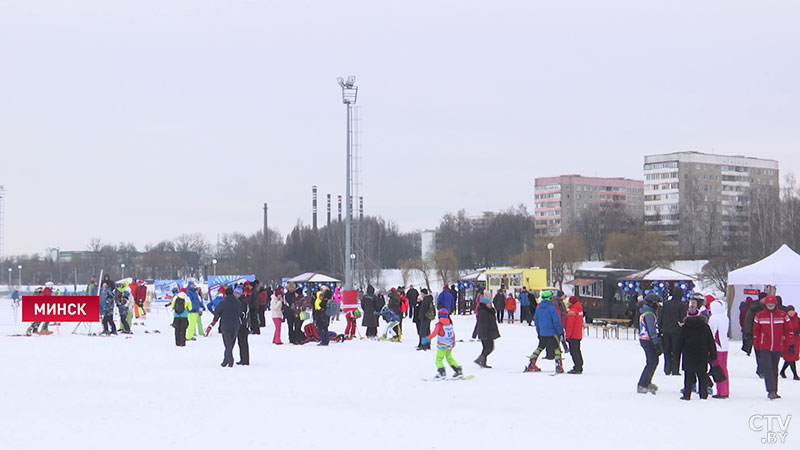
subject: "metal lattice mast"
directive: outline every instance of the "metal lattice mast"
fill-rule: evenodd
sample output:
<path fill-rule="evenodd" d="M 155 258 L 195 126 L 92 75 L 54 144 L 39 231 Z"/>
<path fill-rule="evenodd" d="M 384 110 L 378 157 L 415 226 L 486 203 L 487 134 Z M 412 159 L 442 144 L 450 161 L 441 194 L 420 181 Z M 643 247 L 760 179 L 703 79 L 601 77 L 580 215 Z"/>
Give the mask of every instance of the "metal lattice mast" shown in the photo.
<path fill-rule="evenodd" d="M 346 80 L 341 77 L 337 80 L 342 89 L 342 98 L 347 110 L 346 161 L 346 182 L 345 205 L 346 210 L 345 217 L 345 290 L 353 290 L 353 262 L 355 255 L 352 251 L 352 156 L 352 111 L 357 99 L 357 92 L 358 88 L 355 84 L 356 76 L 348 76 Z"/>

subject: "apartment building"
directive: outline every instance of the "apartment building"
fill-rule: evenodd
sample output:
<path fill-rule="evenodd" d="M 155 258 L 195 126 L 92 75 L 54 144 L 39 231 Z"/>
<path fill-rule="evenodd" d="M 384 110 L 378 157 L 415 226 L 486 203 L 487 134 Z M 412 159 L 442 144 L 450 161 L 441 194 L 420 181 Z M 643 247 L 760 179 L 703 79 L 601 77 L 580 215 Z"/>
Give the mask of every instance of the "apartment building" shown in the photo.
<path fill-rule="evenodd" d="M 663 232 L 679 257 L 690 258 L 719 256 L 735 252 L 738 245 L 749 239 L 751 211 L 757 201 L 779 201 L 779 170 L 778 161 L 741 156 L 714 155 L 691 151 L 673 153 L 645 156 L 644 163 L 644 221 L 651 229 Z"/>
<path fill-rule="evenodd" d="M 535 201 L 534 215 L 536 235 L 556 236 L 562 233 L 576 232 L 576 226 L 582 214 L 594 205 L 621 207 L 632 217 L 642 217 L 644 205 L 644 190 L 643 181 L 624 178 L 585 177 L 576 174 L 553 177 L 541 177 L 535 179 L 534 197 Z"/>

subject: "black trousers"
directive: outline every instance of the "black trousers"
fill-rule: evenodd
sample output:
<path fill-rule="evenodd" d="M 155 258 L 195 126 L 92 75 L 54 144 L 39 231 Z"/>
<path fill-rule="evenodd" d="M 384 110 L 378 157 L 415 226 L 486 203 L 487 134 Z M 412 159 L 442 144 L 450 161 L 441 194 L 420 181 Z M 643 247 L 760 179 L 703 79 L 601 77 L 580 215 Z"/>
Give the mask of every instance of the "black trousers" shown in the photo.
<path fill-rule="evenodd" d="M 329 318 L 326 317 L 318 319 L 317 328 L 320 340 L 323 345 L 328 345 L 329 341 L 328 329 L 329 325 Z"/>
<path fill-rule="evenodd" d="M 496 306 L 496 311 L 497 319 L 499 323 L 502 323 L 504 317 L 504 313 L 505 311 L 503 307 L 503 305 L 501 305 L 500 308 L 497 308 Z"/>
<path fill-rule="evenodd" d="M 494 339 L 481 339 L 482 347 L 482 351 L 479 357 L 483 359 L 485 363 L 487 356 L 492 353 L 494 349 Z"/>
<path fill-rule="evenodd" d="M 126 310 L 122 311 L 121 309 L 120 314 L 120 319 L 122 331 L 129 332 L 131 331 L 130 326 L 128 322 L 128 311 Z M 188 317 L 187 320 L 187 329 L 188 327 Z"/>
<path fill-rule="evenodd" d="M 580 346 L 581 344 L 581 339 L 567 339 L 569 346 L 569 352 L 573 361 L 574 369 L 578 371 L 583 371 L 583 359 Z"/>
<path fill-rule="evenodd" d="M 692 389 L 696 381 L 699 381 L 698 388 L 700 398 L 705 399 L 708 397 L 709 380 L 705 368 L 700 369 L 686 370 L 684 367 L 684 397 L 691 398 Z"/>
<path fill-rule="evenodd" d="M 761 372 L 764 377 L 765 384 L 767 392 L 777 392 L 778 386 L 778 366 L 781 356 L 781 352 L 765 350 L 756 350 L 757 355 Z"/>
<path fill-rule="evenodd" d="M 248 328 L 244 325 L 240 325 L 238 332 L 238 342 L 240 357 L 240 363 L 245 365 L 249 365 L 249 349 L 248 338 L 249 332 Z"/>
<path fill-rule="evenodd" d="M 681 371 L 680 370 L 681 352 L 677 345 L 680 331 L 672 331 L 670 332 L 665 332 L 663 335 L 664 363 L 664 371 L 666 375 L 677 374 Z"/>
<path fill-rule="evenodd" d="M 175 317 L 173 321 L 173 325 L 175 332 L 175 340 L 176 346 L 185 346 L 186 338 L 186 333 L 188 326 L 188 317 Z"/>
<path fill-rule="evenodd" d="M 523 305 L 520 309 L 520 322 L 525 322 L 526 320 L 530 324 L 532 317 L 530 305 Z"/>
<path fill-rule="evenodd" d="M 373 337 L 377 336 L 377 326 L 373 326 L 375 327 L 367 327 L 366 334 L 367 337 Z"/>
<path fill-rule="evenodd" d="M 266 309 L 266 305 L 259 305 L 259 313 L 260 327 L 265 327 L 266 321 L 265 313 Z"/>
<path fill-rule="evenodd" d="M 422 338 L 430 335 L 431 331 L 430 326 L 431 322 L 432 321 L 424 317 L 419 320 L 417 324 L 417 329 L 419 337 L 419 341 L 418 346 L 424 348 L 430 349 L 430 343 L 423 345 L 422 342 Z"/>
<path fill-rule="evenodd" d="M 638 385 L 642 387 L 648 387 L 652 382 L 652 378 L 657 368 L 659 360 L 654 344 L 649 340 L 640 340 L 640 344 L 644 351 L 646 356 L 646 363 L 639 380 Z"/>
<path fill-rule="evenodd" d="M 748 356 L 751 354 L 753 345 L 753 337 L 751 333 L 743 333 L 742 336 L 742 348 L 741 348 Z"/>
<path fill-rule="evenodd" d="M 253 334 L 260 334 L 260 326 L 258 314 L 252 314 L 250 318 L 250 332 Z"/>
<path fill-rule="evenodd" d="M 224 347 L 224 355 L 223 364 L 233 366 L 234 363 L 233 350 L 237 337 L 237 333 L 235 330 L 227 331 L 221 333 L 223 341 Z"/>
<path fill-rule="evenodd" d="M 105 333 L 115 333 L 117 332 L 115 323 L 114 323 L 113 319 L 113 315 L 104 315 L 102 321 L 103 329 Z M 109 324 L 110 326 L 110 332 L 109 329 Z"/>

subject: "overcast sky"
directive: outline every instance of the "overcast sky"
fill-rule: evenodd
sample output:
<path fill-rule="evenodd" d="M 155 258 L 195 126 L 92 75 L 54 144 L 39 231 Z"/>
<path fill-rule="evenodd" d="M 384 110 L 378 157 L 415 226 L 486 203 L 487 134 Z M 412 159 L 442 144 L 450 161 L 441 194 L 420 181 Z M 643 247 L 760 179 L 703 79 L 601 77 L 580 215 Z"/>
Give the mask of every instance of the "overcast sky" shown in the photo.
<path fill-rule="evenodd" d="M 412 1 L 87 0 L 79 1 L 0 0 L 0 183 L 6 188 L 5 255 L 38 252 L 50 247 L 81 251 L 93 236 L 111 243 L 132 242 L 139 247 L 184 233 L 203 232 L 213 243 L 218 232 L 256 232 L 262 225 L 262 203 L 269 202 L 270 225 L 285 235 L 299 221 L 311 223 L 311 185 L 319 185 L 321 222 L 325 220 L 324 193 L 344 194 L 345 111 L 336 77 L 357 75 L 362 131 L 362 188 L 366 212 L 395 221 L 403 231 L 436 227 L 443 214 L 463 208 L 471 215 L 524 203 L 533 211 L 533 178 L 569 173 L 642 178 L 643 155 L 688 150 L 779 159 L 782 173 L 800 171 L 800 3 L 783 1 Z"/>

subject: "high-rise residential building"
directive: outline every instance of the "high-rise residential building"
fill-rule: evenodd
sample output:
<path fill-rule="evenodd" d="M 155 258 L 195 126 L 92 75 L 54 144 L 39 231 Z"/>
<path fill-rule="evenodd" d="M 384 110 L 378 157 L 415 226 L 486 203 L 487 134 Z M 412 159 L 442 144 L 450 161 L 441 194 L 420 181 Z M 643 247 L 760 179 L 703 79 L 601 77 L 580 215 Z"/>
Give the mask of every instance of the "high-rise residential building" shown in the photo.
<path fill-rule="evenodd" d="M 654 230 L 664 232 L 669 244 L 674 246 L 677 256 L 686 258 L 709 257 L 739 253 L 750 239 L 750 225 L 753 209 L 779 200 L 779 166 L 778 161 L 741 156 L 714 155 L 691 151 L 646 156 L 644 160 L 645 225 Z"/>
<path fill-rule="evenodd" d="M 641 218 L 643 214 L 643 181 L 623 178 L 586 177 L 574 174 L 554 177 L 541 177 L 535 179 L 535 207 L 534 211 L 536 234 L 552 236 L 575 232 L 578 221 L 593 206 L 611 206 L 618 207 L 633 218 Z"/>

